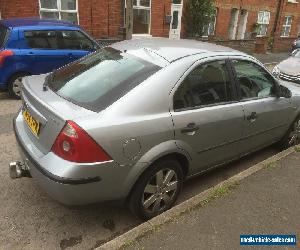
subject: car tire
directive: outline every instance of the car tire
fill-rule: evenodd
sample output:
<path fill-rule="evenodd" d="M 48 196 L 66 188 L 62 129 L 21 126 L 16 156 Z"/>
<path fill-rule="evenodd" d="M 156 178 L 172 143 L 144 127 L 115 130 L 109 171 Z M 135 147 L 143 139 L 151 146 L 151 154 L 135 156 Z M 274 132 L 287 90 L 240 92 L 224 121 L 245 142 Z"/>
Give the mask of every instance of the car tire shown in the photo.
<path fill-rule="evenodd" d="M 171 159 L 165 159 L 155 163 L 147 170 L 142 175 L 137 182 L 132 191 L 129 200 L 129 207 L 133 214 L 134 214 L 141 219 L 146 220 L 150 219 L 167 210 L 172 207 L 178 196 L 181 190 L 183 182 L 183 172 L 181 167 L 178 161 Z"/>
<path fill-rule="evenodd" d="M 290 128 L 289 129 L 286 134 L 279 143 L 279 147 L 283 150 L 296 145 L 300 143 L 300 116 L 298 116 L 294 121 Z"/>
<path fill-rule="evenodd" d="M 8 86 L 8 91 L 10 96 L 15 99 L 20 99 L 21 97 L 21 96 L 22 78 L 29 75 L 25 73 L 24 73 L 18 73 L 14 75 L 9 79 Z"/>

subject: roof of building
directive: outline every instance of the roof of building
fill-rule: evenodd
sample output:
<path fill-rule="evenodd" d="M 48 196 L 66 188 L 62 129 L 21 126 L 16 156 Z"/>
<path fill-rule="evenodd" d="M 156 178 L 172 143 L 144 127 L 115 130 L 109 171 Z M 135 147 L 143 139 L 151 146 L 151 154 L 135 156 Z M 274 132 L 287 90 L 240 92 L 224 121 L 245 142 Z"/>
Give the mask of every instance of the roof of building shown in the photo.
<path fill-rule="evenodd" d="M 36 26 L 67 26 L 71 27 L 78 26 L 68 21 L 57 20 L 53 19 L 49 19 L 31 18 L 11 18 L 13 19 L 8 19 L 0 20 L 0 24 L 4 25 L 4 26 L 13 28 L 16 27 Z"/>
<path fill-rule="evenodd" d="M 174 40 L 166 38 L 144 38 L 142 39 L 138 39 L 123 41 L 112 45 L 112 47 L 122 51 L 134 51 L 143 49 L 148 50 L 155 53 L 169 62 L 172 62 L 184 57 L 196 54 L 211 52 L 236 52 L 239 54 L 244 54 L 241 52 L 239 52 L 230 48 L 210 43 L 197 41 L 193 40 L 184 39 Z"/>

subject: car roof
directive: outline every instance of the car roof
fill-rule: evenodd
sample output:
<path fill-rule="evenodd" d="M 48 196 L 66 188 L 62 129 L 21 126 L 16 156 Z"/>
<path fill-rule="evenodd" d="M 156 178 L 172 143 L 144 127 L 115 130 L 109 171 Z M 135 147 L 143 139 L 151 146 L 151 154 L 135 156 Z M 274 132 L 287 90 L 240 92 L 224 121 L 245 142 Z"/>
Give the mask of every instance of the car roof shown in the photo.
<path fill-rule="evenodd" d="M 112 45 L 110 46 L 121 51 L 125 51 L 129 52 L 133 51 L 144 50 L 154 53 L 170 63 L 179 59 L 182 58 L 193 55 L 211 52 L 234 52 L 239 55 L 244 55 L 244 53 L 235 50 L 230 48 L 206 42 L 202 42 L 194 40 L 182 39 L 177 40 L 165 38 L 147 38 L 143 39 L 136 39 L 124 41 Z"/>
<path fill-rule="evenodd" d="M 78 27 L 78 26 L 68 21 L 57 20 L 51 19 L 29 18 L 11 18 L 13 19 L 8 19 L 0 20 L 0 23 L 8 28 L 24 27 L 33 26 L 55 26 L 74 27 Z"/>

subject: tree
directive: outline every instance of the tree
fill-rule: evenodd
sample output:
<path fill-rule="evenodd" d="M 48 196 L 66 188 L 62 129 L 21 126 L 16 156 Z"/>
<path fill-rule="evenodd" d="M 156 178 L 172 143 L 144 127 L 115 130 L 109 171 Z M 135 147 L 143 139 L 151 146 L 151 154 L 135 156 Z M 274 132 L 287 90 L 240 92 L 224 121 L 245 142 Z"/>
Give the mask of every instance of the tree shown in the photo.
<path fill-rule="evenodd" d="M 215 14 L 215 5 L 214 0 L 187 0 L 186 3 L 185 14 L 184 18 L 185 26 L 188 36 L 196 37 L 197 36 L 203 36 L 204 32 L 205 32 L 205 28 L 207 28 L 209 23 L 214 20 Z"/>

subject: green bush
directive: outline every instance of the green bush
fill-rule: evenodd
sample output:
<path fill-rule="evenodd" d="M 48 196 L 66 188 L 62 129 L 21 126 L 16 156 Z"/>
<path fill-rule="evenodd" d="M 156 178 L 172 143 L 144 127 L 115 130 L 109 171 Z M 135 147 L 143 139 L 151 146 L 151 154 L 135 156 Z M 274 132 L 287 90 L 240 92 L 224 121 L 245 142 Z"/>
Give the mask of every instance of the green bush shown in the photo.
<path fill-rule="evenodd" d="M 203 36 L 205 27 L 214 19 L 215 15 L 215 4 L 214 0 L 187 0 L 186 2 L 184 19 L 186 31 L 187 31 L 188 36 L 193 37 Z"/>

